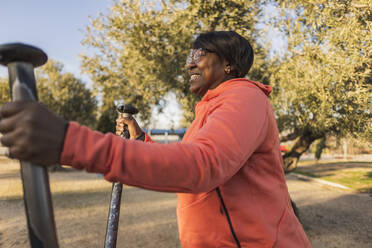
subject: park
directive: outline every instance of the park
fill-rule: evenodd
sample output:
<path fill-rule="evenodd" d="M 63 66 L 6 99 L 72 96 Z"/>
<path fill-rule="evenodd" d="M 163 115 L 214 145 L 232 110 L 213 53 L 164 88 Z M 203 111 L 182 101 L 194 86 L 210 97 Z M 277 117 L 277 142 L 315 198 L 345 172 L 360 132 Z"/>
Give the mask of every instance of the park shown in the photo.
<path fill-rule="evenodd" d="M 370 207 L 372 203 L 371 191 L 372 185 L 372 163 L 345 162 L 341 160 L 337 162 L 327 162 L 318 163 L 318 168 L 323 168 L 328 164 L 327 173 L 332 172 L 345 166 L 350 169 L 363 170 L 367 180 L 362 188 L 369 185 L 369 193 L 360 193 L 356 190 L 351 188 L 345 189 L 291 175 L 287 175 L 287 182 L 291 196 L 299 209 L 302 223 L 313 247 L 335 247 L 339 248 L 356 247 L 366 248 L 370 247 L 372 238 L 370 232 L 372 216 L 372 211 Z M 96 174 L 91 174 L 67 169 L 52 173 L 50 177 L 57 231 L 60 247 L 103 247 L 110 198 L 111 184 Z M 117 247 L 125 247 L 134 248 L 138 247 L 157 248 L 180 247 L 178 236 L 176 218 L 176 195 L 169 193 L 162 193 L 124 186 Z M 22 195 L 22 185 L 19 173 L 19 166 L 17 162 L 0 156 L 0 246 L 18 248 L 28 247 L 28 241 L 25 216 Z M 313 168 L 309 169 L 309 165 L 299 167 L 304 170 L 317 171 Z"/>
<path fill-rule="evenodd" d="M 106 3 L 107 9 L 96 17 L 87 17 L 89 23 L 84 26 L 79 57 L 80 69 L 72 72 L 57 57 L 45 53 L 41 44 L 28 44 L 28 40 L 16 41 L 0 40 L 0 64 L 9 68 L 9 72 L 0 71 L 0 107 L 13 100 L 37 100 L 66 121 L 75 122 L 102 133 L 115 133 L 117 114 L 133 114 L 144 132 L 141 140 L 152 139 L 161 143 L 181 142 L 190 125 L 194 125 L 195 107 L 204 100 L 203 95 L 190 94 L 192 78 L 200 77 L 190 74 L 190 63 L 198 63 L 195 48 L 190 51 L 190 46 L 199 34 L 223 30 L 233 30 L 251 43 L 254 51 L 254 64 L 245 79 L 262 83 L 260 87 L 268 91 L 274 121 L 278 128 L 280 144 L 279 158 L 294 210 L 310 242 L 313 247 L 370 247 L 372 243 L 371 229 L 372 225 L 372 161 L 371 89 L 372 9 L 368 1 L 322 1 L 318 3 L 299 1 L 242 1 L 238 0 L 194 1 L 112 1 Z M 25 161 L 9 158 L 9 145 L 0 145 L 0 247 L 39 247 L 49 233 L 57 239 L 51 242 L 58 243 L 60 247 L 103 247 L 109 222 L 112 184 L 99 173 L 89 173 L 61 164 L 55 164 L 48 168 Z M 117 247 L 181 247 L 176 213 L 177 199 L 175 194 L 147 190 L 123 184 L 121 207 L 119 202 L 120 219 L 117 235 Z M 34 217 L 48 221 L 48 234 L 42 235 L 38 229 L 42 225 Z M 220 195 L 233 236 L 236 240 L 223 200 Z M 127 112 L 118 109 L 133 105 L 137 107 Z M 226 76 L 237 69 L 229 66 Z M 49 210 L 42 216 L 41 210 L 45 205 Z"/>

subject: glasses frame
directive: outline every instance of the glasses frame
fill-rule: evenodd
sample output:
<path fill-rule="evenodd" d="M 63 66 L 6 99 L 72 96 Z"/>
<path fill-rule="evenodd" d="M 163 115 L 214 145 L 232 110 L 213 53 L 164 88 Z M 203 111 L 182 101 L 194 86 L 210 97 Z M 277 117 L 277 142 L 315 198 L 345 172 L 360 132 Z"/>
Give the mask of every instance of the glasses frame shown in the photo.
<path fill-rule="evenodd" d="M 186 60 L 186 67 L 187 67 L 191 64 L 198 64 L 200 61 L 202 57 L 206 56 L 207 55 L 203 53 L 215 53 L 215 52 L 205 48 L 199 48 L 195 49 L 191 49 L 189 54 Z"/>

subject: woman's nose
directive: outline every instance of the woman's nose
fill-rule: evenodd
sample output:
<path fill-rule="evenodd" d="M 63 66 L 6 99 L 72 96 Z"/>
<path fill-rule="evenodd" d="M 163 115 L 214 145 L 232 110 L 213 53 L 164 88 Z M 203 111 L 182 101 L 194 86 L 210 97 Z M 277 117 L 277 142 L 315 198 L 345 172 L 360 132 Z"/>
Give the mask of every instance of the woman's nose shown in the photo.
<path fill-rule="evenodd" d="M 191 70 L 196 67 L 196 65 L 193 59 L 187 63 L 187 69 L 190 70 Z"/>

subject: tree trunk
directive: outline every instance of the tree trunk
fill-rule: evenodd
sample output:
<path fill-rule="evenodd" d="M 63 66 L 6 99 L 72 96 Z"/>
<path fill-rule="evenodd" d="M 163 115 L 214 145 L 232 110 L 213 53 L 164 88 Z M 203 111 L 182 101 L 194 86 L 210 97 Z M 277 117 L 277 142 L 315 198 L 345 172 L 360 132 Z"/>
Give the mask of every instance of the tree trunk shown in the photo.
<path fill-rule="evenodd" d="M 287 173 L 295 169 L 297 166 L 298 161 L 301 155 L 308 150 L 309 147 L 315 140 L 320 138 L 324 136 L 324 135 L 319 134 L 315 135 L 311 131 L 307 131 L 302 134 L 296 141 L 291 150 L 287 153 L 283 155 L 283 164 L 285 173 Z"/>

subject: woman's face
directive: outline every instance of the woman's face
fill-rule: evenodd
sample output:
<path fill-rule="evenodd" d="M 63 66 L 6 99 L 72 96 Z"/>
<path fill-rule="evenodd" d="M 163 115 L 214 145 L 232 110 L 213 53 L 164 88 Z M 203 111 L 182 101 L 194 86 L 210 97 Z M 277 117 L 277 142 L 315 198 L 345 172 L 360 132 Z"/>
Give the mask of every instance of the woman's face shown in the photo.
<path fill-rule="evenodd" d="M 213 89 L 226 80 L 225 68 L 228 63 L 220 59 L 216 53 L 203 49 L 193 49 L 187 61 L 187 66 L 190 77 L 189 84 L 190 82 L 190 91 L 202 97 L 209 89 Z"/>

